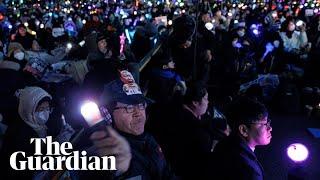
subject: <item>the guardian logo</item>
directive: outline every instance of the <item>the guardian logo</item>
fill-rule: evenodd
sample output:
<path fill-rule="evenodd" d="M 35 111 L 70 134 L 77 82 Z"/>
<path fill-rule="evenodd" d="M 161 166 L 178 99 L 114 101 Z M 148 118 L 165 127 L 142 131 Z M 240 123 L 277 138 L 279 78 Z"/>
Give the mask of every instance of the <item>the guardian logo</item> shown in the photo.
<path fill-rule="evenodd" d="M 69 142 L 65 142 L 60 145 L 58 142 L 52 142 L 52 138 L 53 137 L 49 136 L 45 138 L 30 138 L 30 144 L 34 143 L 35 147 L 35 152 L 34 156 L 27 157 L 24 151 L 20 151 L 13 153 L 10 157 L 10 165 L 13 169 L 18 170 L 61 170 L 65 169 L 70 170 L 116 170 L 116 160 L 114 156 L 105 156 L 101 157 L 95 156 L 91 156 L 87 157 L 87 151 L 81 151 L 81 156 L 79 151 L 72 151 L 74 146 Z M 46 154 L 42 154 L 41 147 L 42 143 L 46 144 L 46 148 L 47 150 Z"/>

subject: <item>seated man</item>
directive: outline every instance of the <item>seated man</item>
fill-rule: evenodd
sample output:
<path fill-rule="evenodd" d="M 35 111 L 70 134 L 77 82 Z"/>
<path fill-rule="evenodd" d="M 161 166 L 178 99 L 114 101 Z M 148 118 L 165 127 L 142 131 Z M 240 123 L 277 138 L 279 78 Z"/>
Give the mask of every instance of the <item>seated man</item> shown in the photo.
<path fill-rule="evenodd" d="M 232 132 L 230 136 L 220 141 L 216 146 L 214 152 L 215 161 L 216 165 L 214 175 L 219 179 L 256 180 L 260 180 L 264 179 L 263 169 L 254 152 L 256 146 L 269 144 L 272 136 L 271 135 L 272 128 L 270 124 L 271 121 L 268 118 L 268 113 L 266 108 L 263 104 L 248 98 L 239 99 L 239 100 L 231 106 L 229 113 L 228 120 L 231 121 L 232 127 Z"/>
<path fill-rule="evenodd" d="M 122 174 L 119 178 L 159 179 L 171 179 L 172 177 L 165 159 L 159 146 L 152 136 L 144 131 L 144 128 L 146 120 L 146 114 L 145 110 L 147 105 L 148 100 L 143 95 L 139 87 L 135 82 L 131 74 L 127 71 L 120 71 L 121 78 L 113 81 L 106 85 L 103 93 L 101 97 L 101 105 L 104 105 L 110 112 L 113 118 L 113 126 L 121 135 L 125 137 L 131 146 L 132 158 L 129 169 L 126 173 Z"/>

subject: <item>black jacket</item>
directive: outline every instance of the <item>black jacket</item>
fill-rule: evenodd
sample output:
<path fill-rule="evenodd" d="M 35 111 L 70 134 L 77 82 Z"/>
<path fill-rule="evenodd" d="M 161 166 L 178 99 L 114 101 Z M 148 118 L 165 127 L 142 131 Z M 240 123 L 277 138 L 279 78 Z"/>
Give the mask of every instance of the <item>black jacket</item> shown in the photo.
<path fill-rule="evenodd" d="M 215 171 L 214 175 L 218 179 L 231 180 L 264 180 L 264 174 L 263 169 L 256 156 L 252 150 L 245 143 L 245 142 L 235 135 L 232 135 L 220 141 L 216 146 L 214 152 L 215 162 Z"/>
<path fill-rule="evenodd" d="M 167 134 L 164 141 L 165 142 L 164 150 L 177 176 L 180 176 L 184 179 L 209 179 L 210 170 L 212 161 L 211 162 L 212 153 L 211 151 L 213 143 L 213 139 L 209 131 L 205 126 L 205 122 L 196 118 L 191 112 L 181 107 L 178 108 L 175 108 L 176 113 L 169 113 L 174 115 L 170 122 L 167 125 Z"/>
<path fill-rule="evenodd" d="M 137 136 L 132 135 L 120 132 L 120 134 L 124 136 L 128 141 L 130 145 L 132 154 L 132 159 L 130 165 L 129 170 L 117 179 L 124 179 L 128 178 L 139 177 L 143 180 L 166 180 L 175 179 L 175 178 L 168 165 L 165 160 L 164 156 L 160 147 L 155 140 L 150 134 L 145 133 L 141 135 Z"/>

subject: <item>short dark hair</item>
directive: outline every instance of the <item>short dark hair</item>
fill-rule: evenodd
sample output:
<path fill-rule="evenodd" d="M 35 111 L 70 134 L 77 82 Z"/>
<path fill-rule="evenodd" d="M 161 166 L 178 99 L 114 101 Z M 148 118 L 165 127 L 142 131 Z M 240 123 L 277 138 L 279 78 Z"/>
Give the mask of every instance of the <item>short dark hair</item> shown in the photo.
<path fill-rule="evenodd" d="M 185 95 L 183 99 L 183 103 L 189 105 L 187 104 L 191 104 L 194 101 L 201 101 L 201 99 L 205 96 L 207 92 L 206 87 L 202 84 L 204 83 L 195 82 L 194 83 L 190 83 L 187 87 L 187 90 Z"/>
<path fill-rule="evenodd" d="M 226 114 L 228 120 L 229 120 L 231 127 L 233 131 L 237 131 L 238 126 L 242 124 L 247 124 L 256 122 L 267 116 L 268 114 L 267 108 L 261 103 L 256 100 L 246 97 L 242 97 L 236 100 L 230 105 Z"/>

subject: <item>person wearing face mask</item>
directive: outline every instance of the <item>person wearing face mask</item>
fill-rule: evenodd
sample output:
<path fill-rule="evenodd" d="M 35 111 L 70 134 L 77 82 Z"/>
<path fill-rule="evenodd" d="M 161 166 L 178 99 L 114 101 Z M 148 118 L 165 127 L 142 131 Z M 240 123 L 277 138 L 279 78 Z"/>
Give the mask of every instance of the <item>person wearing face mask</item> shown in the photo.
<path fill-rule="evenodd" d="M 26 152 L 26 156 L 30 156 L 34 155 L 35 150 L 33 144 L 30 144 L 30 138 L 44 138 L 50 135 L 48 132 L 48 127 L 46 124 L 49 119 L 51 111 L 51 107 L 50 103 L 52 99 L 51 95 L 46 92 L 46 91 L 39 87 L 27 87 L 19 90 L 15 93 L 18 98 L 18 112 L 19 118 L 13 121 L 8 124 L 8 128 L 4 138 L 3 147 L 4 147 L 1 151 L 1 162 L 2 168 L 8 168 L 2 172 L 4 172 L 4 179 L 14 178 L 15 179 L 24 177 L 26 179 L 31 179 L 34 172 L 30 171 L 15 171 L 9 167 L 9 159 L 11 154 L 15 152 L 20 151 Z M 69 140 L 74 132 L 72 128 L 67 124 L 62 127 L 58 136 L 54 137 L 53 138 L 61 143 L 64 141 Z M 67 131 L 69 133 L 67 136 Z"/>

